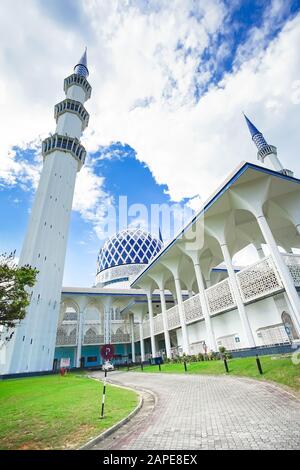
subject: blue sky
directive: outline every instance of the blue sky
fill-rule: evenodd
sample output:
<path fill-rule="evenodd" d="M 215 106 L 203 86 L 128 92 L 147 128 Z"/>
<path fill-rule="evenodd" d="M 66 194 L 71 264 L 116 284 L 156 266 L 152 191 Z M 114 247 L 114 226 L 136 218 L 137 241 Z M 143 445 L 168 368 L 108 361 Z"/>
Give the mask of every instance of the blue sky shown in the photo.
<path fill-rule="evenodd" d="M 0 77 L 0 104 L 6 117 L 3 130 L 0 166 L 0 206 L 1 214 L 0 251 L 20 251 L 41 167 L 40 146 L 42 138 L 54 130 L 53 105 L 63 98 L 62 81 L 70 72 L 87 44 L 92 98 L 86 105 L 90 115 L 90 125 L 82 140 L 88 151 L 87 165 L 78 177 L 74 201 L 65 268 L 64 285 L 93 285 L 98 250 L 102 244 L 106 209 L 112 207 L 118 208 L 119 196 L 128 196 L 128 204 L 177 204 L 195 209 L 241 160 L 256 161 L 256 153 L 240 113 L 245 110 L 270 141 L 280 149 L 287 166 L 297 171 L 294 149 L 299 145 L 300 63 L 297 47 L 300 36 L 300 1 L 279 0 L 267 1 L 258 0 L 166 1 L 103 1 L 87 2 L 83 0 L 27 0 L 26 5 L 20 0 L 3 0 L 0 27 L 1 50 L 0 68 L 8 72 Z M 15 34 L 8 28 L 13 18 L 15 23 Z M 168 238 L 167 229 L 162 224 L 163 235 Z M 157 235 L 158 225 L 151 228 Z"/>

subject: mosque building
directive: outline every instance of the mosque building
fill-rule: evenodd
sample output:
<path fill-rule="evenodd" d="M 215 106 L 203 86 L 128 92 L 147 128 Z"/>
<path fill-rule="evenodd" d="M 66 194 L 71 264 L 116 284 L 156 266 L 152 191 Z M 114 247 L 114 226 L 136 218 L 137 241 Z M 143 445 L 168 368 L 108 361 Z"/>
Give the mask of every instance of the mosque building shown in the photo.
<path fill-rule="evenodd" d="M 50 371 L 59 367 L 62 361 L 69 360 L 71 367 L 86 367 L 99 366 L 106 358 L 117 363 L 145 361 L 160 356 L 168 358 L 184 354 L 189 355 L 218 350 L 221 345 L 236 353 L 252 354 L 275 347 L 282 351 L 299 344 L 300 326 L 300 255 L 296 253 L 300 246 L 300 180 L 281 164 L 275 147 L 269 144 L 249 119 L 245 117 L 252 139 L 257 148 L 259 165 L 242 161 L 214 192 L 192 219 L 171 241 L 164 245 L 161 235 L 155 236 L 139 228 L 128 228 L 108 238 L 99 252 L 95 285 L 89 288 L 73 287 L 62 287 L 63 272 L 76 175 L 84 164 L 86 152 L 79 139 L 90 118 L 83 104 L 91 97 L 86 50 L 73 72 L 64 82 L 65 99 L 55 106 L 56 132 L 45 139 L 42 148 L 44 164 L 19 262 L 35 266 L 39 272 L 35 286 L 30 291 L 30 302 L 25 319 L 16 328 L 12 340 L 6 345 L 6 362 L 0 366 L 0 374 L 13 374 Z M 232 260 L 235 254 L 250 245 L 256 247 L 257 261 L 238 270 Z"/>

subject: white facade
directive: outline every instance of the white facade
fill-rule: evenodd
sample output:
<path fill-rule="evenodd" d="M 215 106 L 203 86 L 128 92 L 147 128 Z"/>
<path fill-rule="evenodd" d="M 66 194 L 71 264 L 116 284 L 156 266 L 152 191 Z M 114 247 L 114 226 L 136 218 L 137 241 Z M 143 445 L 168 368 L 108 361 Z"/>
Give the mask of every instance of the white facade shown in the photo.
<path fill-rule="evenodd" d="M 242 162 L 204 204 L 202 208 L 168 245 L 162 247 L 162 241 L 139 229 L 123 231 L 107 240 L 99 254 L 96 287 L 87 288 L 61 287 L 68 231 L 76 174 L 84 162 L 85 152 L 79 141 L 82 130 L 87 126 L 89 116 L 83 106 L 84 101 L 90 96 L 91 88 L 86 79 L 87 74 L 86 57 L 75 68 L 75 73 L 65 80 L 66 99 L 54 107 L 57 124 L 56 134 L 43 142 L 44 166 L 19 264 L 30 264 L 39 270 L 37 282 L 32 291 L 30 305 L 25 319 L 17 329 L 8 349 L 6 365 L 1 373 L 35 372 L 51 370 L 62 357 L 72 357 L 71 365 L 75 367 L 97 365 L 101 364 L 100 350 L 103 345 L 112 344 L 119 359 L 137 361 L 163 354 L 169 358 L 177 354 L 196 354 L 208 351 L 217 351 L 221 345 L 230 350 L 254 349 L 275 344 L 283 345 L 300 342 L 300 255 L 296 253 L 300 246 L 300 182 L 279 162 L 275 147 L 268 145 L 262 135 L 247 118 L 247 124 L 257 148 L 260 161 L 273 165 L 273 169 Z M 233 263 L 234 256 L 251 244 L 257 251 L 257 262 L 238 270 Z M 267 246 L 269 255 L 265 256 L 262 245 Z"/>

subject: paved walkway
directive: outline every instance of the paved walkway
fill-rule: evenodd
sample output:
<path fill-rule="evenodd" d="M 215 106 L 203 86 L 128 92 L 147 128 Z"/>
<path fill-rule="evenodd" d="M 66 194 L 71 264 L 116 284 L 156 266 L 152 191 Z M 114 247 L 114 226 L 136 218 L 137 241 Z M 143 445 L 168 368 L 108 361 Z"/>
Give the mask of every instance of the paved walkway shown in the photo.
<path fill-rule="evenodd" d="M 226 376 L 182 375 L 130 372 L 114 372 L 109 374 L 109 381 L 132 387 L 147 389 L 154 392 L 157 397 L 156 405 L 151 407 L 148 402 L 146 413 L 137 416 L 122 430 L 94 447 L 96 449 L 163 449 L 167 450 L 186 449 L 300 449 L 300 401 L 289 393 L 273 385 L 242 378 Z M 102 378 L 104 373 L 93 373 L 95 377 Z"/>

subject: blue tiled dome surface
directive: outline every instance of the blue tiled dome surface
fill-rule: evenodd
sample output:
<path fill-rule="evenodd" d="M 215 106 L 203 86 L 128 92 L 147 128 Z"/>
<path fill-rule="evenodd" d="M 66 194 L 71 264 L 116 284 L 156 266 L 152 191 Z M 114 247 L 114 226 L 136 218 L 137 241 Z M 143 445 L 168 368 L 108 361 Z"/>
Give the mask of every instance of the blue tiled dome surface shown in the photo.
<path fill-rule="evenodd" d="M 97 267 L 97 273 L 98 273 L 112 267 L 129 264 L 148 264 L 151 259 L 162 249 L 162 242 L 140 228 L 123 230 L 107 239 L 99 252 Z"/>

